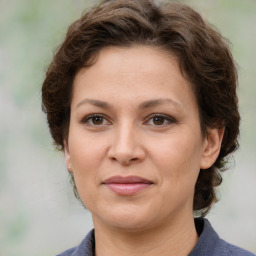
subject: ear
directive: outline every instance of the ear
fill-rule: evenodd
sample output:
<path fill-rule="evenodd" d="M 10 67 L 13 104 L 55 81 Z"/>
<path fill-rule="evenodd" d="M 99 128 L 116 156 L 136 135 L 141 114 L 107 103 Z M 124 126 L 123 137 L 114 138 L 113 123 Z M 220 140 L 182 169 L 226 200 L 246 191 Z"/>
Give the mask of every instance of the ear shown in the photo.
<path fill-rule="evenodd" d="M 64 152 L 66 164 L 66 166 L 69 172 L 72 172 L 71 158 L 70 157 L 69 149 L 67 141 L 64 141 Z"/>
<path fill-rule="evenodd" d="M 226 128 L 215 128 L 208 130 L 208 133 L 206 139 L 205 137 L 203 152 L 201 160 L 200 169 L 207 169 L 211 167 L 215 162 L 219 154 L 221 147 L 221 145 L 225 129 Z"/>

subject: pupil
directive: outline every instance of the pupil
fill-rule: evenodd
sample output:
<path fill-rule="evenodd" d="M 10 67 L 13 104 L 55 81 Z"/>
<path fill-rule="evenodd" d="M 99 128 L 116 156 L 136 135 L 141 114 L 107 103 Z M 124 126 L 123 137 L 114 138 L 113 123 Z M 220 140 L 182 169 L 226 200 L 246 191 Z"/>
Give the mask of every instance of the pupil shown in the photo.
<path fill-rule="evenodd" d="M 159 125 L 163 124 L 164 120 L 164 118 L 160 117 L 154 117 L 154 124 Z"/>
<path fill-rule="evenodd" d="M 102 124 L 103 120 L 103 118 L 101 117 L 94 117 L 93 120 L 93 124 L 97 125 Z"/>

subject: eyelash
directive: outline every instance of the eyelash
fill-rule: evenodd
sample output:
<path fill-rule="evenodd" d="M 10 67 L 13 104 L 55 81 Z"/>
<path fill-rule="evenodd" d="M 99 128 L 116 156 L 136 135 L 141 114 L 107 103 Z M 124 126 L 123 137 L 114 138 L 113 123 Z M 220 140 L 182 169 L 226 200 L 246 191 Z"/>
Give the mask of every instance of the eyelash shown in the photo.
<path fill-rule="evenodd" d="M 93 126 L 99 126 L 101 125 L 91 124 L 89 122 L 89 120 L 93 120 L 93 118 L 101 118 L 104 120 L 102 121 L 107 120 L 108 123 L 110 123 L 106 117 L 102 114 L 92 114 L 90 115 L 89 115 L 83 118 L 81 121 L 82 124 L 86 124 Z"/>
<path fill-rule="evenodd" d="M 161 127 L 165 126 L 169 124 L 177 123 L 177 121 L 172 117 L 168 115 L 164 114 L 156 113 L 158 114 L 153 114 L 148 117 L 146 121 L 146 123 L 150 121 L 151 119 L 153 122 L 153 118 L 161 118 L 165 121 L 163 122 L 167 122 L 167 123 L 159 125 L 153 124 L 151 125 L 153 126 L 157 126 Z"/>
<path fill-rule="evenodd" d="M 177 121 L 172 117 L 168 115 L 164 114 L 157 113 L 149 116 L 143 124 L 147 124 L 148 123 L 152 120 L 152 123 L 154 118 L 161 118 L 166 123 L 164 124 L 159 124 L 161 125 L 153 124 L 148 124 L 152 126 L 157 126 L 161 127 L 165 126 L 169 124 L 177 123 Z M 99 124 L 99 125 L 88 122 L 91 120 L 93 123 L 93 118 L 101 118 L 103 122 L 106 121 L 110 124 L 112 123 L 102 114 L 92 114 L 83 118 L 81 121 L 82 124 L 86 124 L 92 126 L 102 126 L 106 124 Z"/>

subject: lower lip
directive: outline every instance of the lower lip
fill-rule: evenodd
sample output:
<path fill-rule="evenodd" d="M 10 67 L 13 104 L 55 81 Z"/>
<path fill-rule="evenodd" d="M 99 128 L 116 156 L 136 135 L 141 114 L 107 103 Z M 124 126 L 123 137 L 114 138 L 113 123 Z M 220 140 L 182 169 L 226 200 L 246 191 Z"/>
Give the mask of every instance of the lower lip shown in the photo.
<path fill-rule="evenodd" d="M 119 195 L 128 196 L 134 195 L 140 191 L 145 189 L 152 185 L 153 184 L 141 183 L 127 183 L 123 184 L 119 183 L 108 183 L 110 184 L 105 184 L 110 190 Z"/>

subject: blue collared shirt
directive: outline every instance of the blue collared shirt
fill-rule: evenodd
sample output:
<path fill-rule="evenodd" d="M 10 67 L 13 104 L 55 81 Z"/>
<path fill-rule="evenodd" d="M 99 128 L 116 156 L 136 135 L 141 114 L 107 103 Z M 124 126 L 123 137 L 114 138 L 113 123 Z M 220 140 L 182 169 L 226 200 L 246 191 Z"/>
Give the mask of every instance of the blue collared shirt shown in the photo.
<path fill-rule="evenodd" d="M 188 256 L 256 256 L 256 255 L 252 253 L 233 245 L 228 243 L 221 239 L 219 237 L 212 227 L 208 220 L 203 218 L 196 218 L 195 223 L 198 234 L 200 234 L 198 241 L 196 245 L 192 251 Z M 95 242 L 94 234 L 94 230 L 91 230 L 84 239 L 79 246 L 70 249 L 56 256 L 94 256 Z"/>

